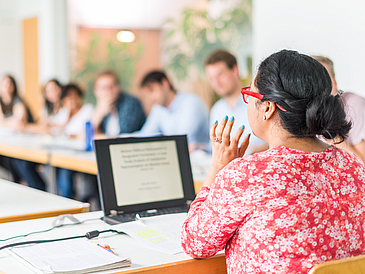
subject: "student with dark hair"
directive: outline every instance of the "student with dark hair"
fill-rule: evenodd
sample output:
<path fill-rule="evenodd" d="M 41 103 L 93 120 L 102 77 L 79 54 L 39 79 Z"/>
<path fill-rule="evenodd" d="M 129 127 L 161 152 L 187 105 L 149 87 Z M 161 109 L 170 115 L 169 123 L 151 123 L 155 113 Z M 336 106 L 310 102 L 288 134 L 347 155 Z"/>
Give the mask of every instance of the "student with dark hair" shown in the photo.
<path fill-rule="evenodd" d="M 247 107 L 241 99 L 241 86 L 242 86 L 237 63 L 235 56 L 223 49 L 219 49 L 210 54 L 205 61 L 205 71 L 209 82 L 214 91 L 221 97 L 213 106 L 210 111 L 210 124 L 212 124 L 218 119 L 226 115 L 230 117 L 233 116 L 237 119 L 232 132 L 236 132 L 241 124 L 246 124 L 246 133 L 251 133 L 252 131 L 248 123 L 248 119 L 247 115 L 241 115 L 247 112 Z M 250 145 L 246 153 L 247 155 L 267 149 L 267 144 L 255 136 L 251 136 Z"/>
<path fill-rule="evenodd" d="M 24 128 L 23 126 L 33 122 L 33 118 L 29 110 L 24 102 L 21 98 L 18 93 L 17 85 L 15 79 L 9 75 L 5 75 L 1 81 L 0 90 L 0 126 L 11 128 L 17 130 Z M 18 171 L 18 164 L 25 161 L 9 158 L 4 156 L 0 156 L 0 165 L 6 169 L 9 170 L 12 175 L 14 182 L 19 183 L 22 178 Z M 27 183 L 33 187 L 41 189 L 45 188 L 44 182 L 42 180 L 40 183 L 31 181 Z"/>
<path fill-rule="evenodd" d="M 47 121 L 49 119 L 48 124 L 52 124 L 52 119 L 58 112 L 61 109 L 62 105 L 61 101 L 62 89 L 63 86 L 61 84 L 57 79 L 50 79 L 46 84 L 44 88 L 43 93 L 45 101 L 45 106 L 44 111 L 41 112 L 41 119 Z"/>
<path fill-rule="evenodd" d="M 86 122 L 90 121 L 94 111 L 94 107 L 90 104 L 84 104 L 83 99 L 84 93 L 78 85 L 74 83 L 70 83 L 63 87 L 61 97 L 62 107 L 54 118 L 52 122 L 54 126 L 58 126 L 63 135 L 70 137 L 84 137 L 85 127 Z"/>
<path fill-rule="evenodd" d="M 40 112 L 40 119 L 35 123 L 28 123 L 23 125 L 21 131 L 29 133 L 50 133 L 53 123 L 53 119 L 58 112 L 61 108 L 61 100 L 62 86 L 57 79 L 51 79 L 45 85 L 43 93 L 45 101 L 45 107 Z M 14 159 L 14 168 L 21 178 L 27 182 L 28 186 L 36 188 L 42 190 L 46 190 L 46 185 L 42 177 L 37 170 L 39 165 L 36 163 L 23 160 Z"/>
<path fill-rule="evenodd" d="M 62 86 L 57 79 L 50 79 L 46 84 L 43 90 L 44 102 L 44 108 L 40 112 L 40 119 L 34 124 L 29 124 L 25 125 L 23 131 L 30 133 L 49 133 L 54 134 L 51 131 L 53 124 L 53 120 L 56 114 L 58 113 L 62 106 L 61 101 L 62 90 Z"/>
<path fill-rule="evenodd" d="M 153 105 L 150 113 L 145 123 L 139 133 L 141 135 L 148 135 L 161 134 L 166 135 L 187 134 L 190 152 L 199 147 L 205 149 L 209 141 L 208 118 L 208 112 L 205 105 L 197 95 L 190 93 L 177 92 L 163 71 L 152 71 L 145 76 L 141 82 L 141 86 L 143 94 Z"/>
<path fill-rule="evenodd" d="M 319 140 L 316 136 L 321 135 L 328 139 L 336 138 L 339 142 L 345 140 L 352 124 L 346 120 L 346 116 L 340 96 L 331 96 L 331 79 L 326 70 L 320 63 L 309 56 L 294 51 L 282 50 L 266 58 L 260 65 L 256 76 L 251 86 L 241 90 L 244 100 L 248 105 L 248 118 L 254 133 L 269 144 L 269 150 L 242 158 L 249 141 L 249 136 L 244 137 L 242 144 L 239 148 L 239 140 L 245 130 L 242 125 L 231 139 L 230 135 L 235 119 L 223 119 L 221 123 L 216 122 L 211 128 L 210 137 L 213 143 L 213 161 L 203 186 L 191 206 L 181 234 L 182 245 L 186 253 L 195 258 L 209 257 L 225 248 L 227 273 L 307 273 L 314 265 L 327 261 L 363 254 L 365 249 L 365 214 L 363 207 L 365 201 L 363 193 L 365 188 L 365 164 L 353 154 Z"/>
<path fill-rule="evenodd" d="M 9 75 L 5 75 L 1 82 L 0 91 L 0 105 L 1 109 L 0 114 L 0 125 L 2 126 L 9 127 L 14 129 L 18 129 L 22 124 L 33 123 L 34 121 L 32 116 L 29 110 L 24 102 L 21 98 L 18 93 L 17 85 L 14 78 Z"/>
<path fill-rule="evenodd" d="M 94 81 L 94 93 L 97 101 L 94 113 L 91 121 L 96 131 L 96 137 L 104 137 L 102 136 L 115 137 L 124 133 L 131 133 L 140 129 L 145 121 L 145 114 L 138 99 L 126 93 L 121 91 L 121 84 L 117 74 L 112 70 L 105 70 L 100 72 L 99 72 Z"/>
<path fill-rule="evenodd" d="M 78 85 L 73 83 L 70 83 L 63 87 L 61 98 L 63 107 L 59 110 L 58 114 L 54 117 L 53 122 L 54 125 L 59 127 L 59 131 L 65 136 L 76 138 L 84 137 L 86 122 L 90 121 L 93 114 L 94 109 L 92 105 L 83 103 L 83 97 L 84 93 Z M 68 198 L 75 198 L 74 181 L 74 175 L 76 172 L 70 170 L 59 168 L 57 171 L 57 182 L 59 194 Z M 88 183 L 91 191 L 92 188 L 94 192 L 97 192 L 96 183 Z M 90 197 L 84 197 L 89 195 L 82 194 L 80 199 L 85 201 Z"/>
<path fill-rule="evenodd" d="M 340 92 L 342 101 L 344 102 L 347 120 L 352 122 L 352 127 L 345 141 L 338 145 L 342 148 L 352 152 L 360 158 L 365 163 L 365 98 L 351 92 L 346 92 L 342 94 L 342 91 L 338 90 L 337 83 L 335 76 L 333 61 L 326 57 L 320 56 L 311 56 L 315 59 L 321 63 L 327 70 L 331 78 L 332 82 L 332 95 L 336 95 Z"/>

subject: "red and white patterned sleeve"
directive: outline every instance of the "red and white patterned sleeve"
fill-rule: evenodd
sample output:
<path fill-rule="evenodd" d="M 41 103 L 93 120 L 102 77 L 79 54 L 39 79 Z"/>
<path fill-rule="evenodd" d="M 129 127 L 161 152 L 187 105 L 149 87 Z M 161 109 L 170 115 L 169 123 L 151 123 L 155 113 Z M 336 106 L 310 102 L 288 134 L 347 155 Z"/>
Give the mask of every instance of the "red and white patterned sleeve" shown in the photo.
<path fill-rule="evenodd" d="M 247 175 L 243 170 L 244 160 L 240 159 L 236 159 L 229 164 L 217 174 L 215 180 L 210 187 L 202 187 L 195 200 L 191 205 L 188 215 L 183 225 L 181 235 L 182 246 L 186 253 L 195 258 L 201 258 L 213 256 L 219 251 L 224 249 L 225 245 L 236 231 L 237 227 L 241 224 L 248 212 L 250 212 L 252 199 L 250 191 L 245 190 L 245 184 L 247 187 Z"/>

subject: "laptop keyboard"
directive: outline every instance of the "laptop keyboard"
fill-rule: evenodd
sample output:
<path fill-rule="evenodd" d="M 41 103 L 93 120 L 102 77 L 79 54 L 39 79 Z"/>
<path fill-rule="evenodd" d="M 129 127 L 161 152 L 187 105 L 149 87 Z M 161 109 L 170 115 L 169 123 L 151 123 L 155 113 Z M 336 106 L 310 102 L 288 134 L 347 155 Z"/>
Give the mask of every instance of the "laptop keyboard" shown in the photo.
<path fill-rule="evenodd" d="M 112 218 L 120 222 L 125 223 L 123 222 L 128 222 L 136 220 L 136 215 L 139 214 L 139 217 L 149 217 L 159 215 L 187 212 L 189 208 L 185 207 L 181 206 L 182 207 L 172 207 L 160 209 L 156 209 L 144 211 L 136 213 L 127 213 L 114 216 Z"/>

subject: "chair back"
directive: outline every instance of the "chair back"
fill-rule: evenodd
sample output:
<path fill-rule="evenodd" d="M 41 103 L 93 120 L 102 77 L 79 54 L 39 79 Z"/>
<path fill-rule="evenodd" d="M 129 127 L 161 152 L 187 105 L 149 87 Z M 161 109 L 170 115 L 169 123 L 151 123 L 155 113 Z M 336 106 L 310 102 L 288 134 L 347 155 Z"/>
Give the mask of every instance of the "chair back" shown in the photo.
<path fill-rule="evenodd" d="M 361 255 L 357 256 L 344 259 L 335 260 L 326 262 L 316 265 L 312 268 L 308 274 L 365 274 L 365 255 Z"/>

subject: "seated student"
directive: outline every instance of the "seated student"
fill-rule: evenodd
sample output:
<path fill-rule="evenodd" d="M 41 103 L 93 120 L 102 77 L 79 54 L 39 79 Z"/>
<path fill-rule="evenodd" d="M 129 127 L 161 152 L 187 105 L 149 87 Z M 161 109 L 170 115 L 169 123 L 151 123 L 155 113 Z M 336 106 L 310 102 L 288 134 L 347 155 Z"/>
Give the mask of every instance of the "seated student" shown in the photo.
<path fill-rule="evenodd" d="M 70 137 L 83 137 L 85 132 L 85 125 L 92 117 L 94 109 L 91 104 L 83 104 L 82 100 L 84 93 L 77 84 L 71 83 L 62 88 L 62 107 L 54 117 L 53 122 L 53 126 L 58 126 L 63 135 Z M 74 188 L 74 175 L 76 172 L 70 170 L 59 168 L 57 171 L 57 181 L 59 194 L 65 197 L 74 198 L 75 193 Z M 86 195 L 83 191 L 80 196 L 81 201 L 87 201 L 90 197 L 90 192 L 88 191 Z M 86 187 L 89 188 L 93 188 L 97 193 L 96 186 L 93 184 Z"/>
<path fill-rule="evenodd" d="M 103 137 L 115 137 L 124 133 L 131 133 L 140 129 L 145 121 L 145 114 L 138 99 L 124 92 L 121 92 L 121 85 L 117 74 L 111 70 L 106 70 L 100 72 L 96 77 L 94 83 L 94 93 L 97 101 L 94 113 L 91 121 L 95 129 L 96 138 Z"/>
<path fill-rule="evenodd" d="M 5 75 L 1 81 L 0 90 L 0 126 L 11 128 L 17 130 L 23 127 L 23 125 L 33 122 L 33 118 L 29 110 L 26 105 L 21 98 L 18 93 L 17 85 L 15 79 L 9 75 Z M 2 156 L 0 156 L 0 165 L 11 172 L 14 182 L 20 183 L 21 178 L 20 174 L 17 171 L 17 164 L 22 161 Z M 44 182 L 40 182 L 40 184 L 34 184 L 30 181 L 29 185 L 41 189 L 45 188 Z"/>
<path fill-rule="evenodd" d="M 41 110 L 40 115 L 40 120 L 36 123 L 30 123 L 24 124 L 21 130 L 22 132 L 33 133 L 50 133 L 55 134 L 51 131 L 53 124 L 53 120 L 55 116 L 61 108 L 61 104 L 62 86 L 57 79 L 51 79 L 45 85 L 43 93 L 45 101 L 45 108 Z M 26 181 L 28 185 L 45 191 L 46 186 L 43 179 L 40 175 L 37 170 L 39 165 L 35 163 L 27 161 L 21 160 L 16 160 L 15 159 L 16 163 L 14 167 L 17 171 L 21 178 Z"/>
<path fill-rule="evenodd" d="M 109 70 L 104 70 L 99 72 L 94 81 L 94 94 L 97 101 L 95 109 L 92 117 L 91 122 L 95 130 L 95 138 L 117 137 L 119 135 L 125 133 L 131 133 L 140 129 L 145 121 L 145 114 L 138 99 L 122 91 L 120 81 L 116 72 Z M 89 185 L 95 186 L 96 192 L 89 187 L 85 189 L 94 194 L 98 195 L 97 188 L 97 183 L 96 176 L 88 176 Z"/>
<path fill-rule="evenodd" d="M 365 246 L 365 214 L 364 210 L 365 164 L 351 153 L 319 140 L 316 136 L 321 135 L 329 139 L 333 136 L 338 136 L 341 142 L 345 139 L 352 124 L 346 121 L 346 116 L 340 96 L 331 96 L 331 79 L 326 70 L 319 62 L 308 56 L 286 49 L 267 57 L 260 65 L 251 87 L 243 90 L 244 101 L 248 103 L 248 113 L 249 121 L 254 133 L 269 144 L 269 150 L 242 158 L 250 140 L 247 135 L 239 148 L 239 141 L 244 130 L 241 126 L 233 137 L 229 138 L 234 121 L 223 120 L 220 124 L 216 123 L 211 127 L 210 136 L 211 140 L 216 138 L 222 142 L 213 142 L 213 160 L 209 173 L 203 186 L 192 205 L 182 229 L 181 240 L 185 252 L 195 258 L 210 257 L 225 248 L 228 273 L 307 273 L 314 265 L 327 261 L 364 254 Z"/>
<path fill-rule="evenodd" d="M 242 84 L 240 78 L 236 58 L 226 50 L 220 49 L 210 54 L 205 61 L 205 71 L 209 82 L 213 89 L 222 98 L 216 102 L 211 109 L 210 114 L 210 126 L 215 121 L 226 115 L 230 117 L 234 117 L 236 121 L 232 132 L 236 132 L 241 124 L 246 126 L 245 131 L 250 134 L 252 131 L 248 122 L 247 111 L 247 107 L 241 99 L 241 94 Z M 250 154 L 262 151 L 268 148 L 267 144 L 255 136 L 251 136 L 250 145 L 246 154 Z"/>
<path fill-rule="evenodd" d="M 352 122 L 352 127 L 345 141 L 338 145 L 342 148 L 352 152 L 357 156 L 365 163 L 365 98 L 350 92 L 346 92 L 341 95 L 341 98 L 344 102 L 347 120 Z M 315 59 L 321 63 L 327 70 L 331 78 L 332 82 L 332 95 L 337 95 L 338 91 L 337 83 L 334 70 L 333 63 L 329 58 L 321 56 L 311 56 Z"/>
<path fill-rule="evenodd" d="M 30 133 L 50 133 L 53 124 L 53 120 L 54 116 L 58 113 L 61 108 L 62 103 L 61 105 L 62 86 L 57 79 L 50 79 L 46 84 L 43 91 L 44 100 L 45 106 L 40 112 L 40 119 L 37 123 L 25 125 L 23 131 Z"/>
<path fill-rule="evenodd" d="M 18 129 L 22 124 L 33 123 L 33 118 L 29 110 L 21 98 L 18 93 L 17 86 L 14 78 L 9 75 L 5 75 L 1 82 L 0 91 L 0 105 L 1 109 L 0 114 L 0 126 L 9 127 L 9 128 Z"/>
<path fill-rule="evenodd" d="M 160 133 L 164 135 L 187 134 L 190 152 L 199 147 L 205 148 L 209 141 L 208 118 L 208 111 L 204 104 L 197 95 L 190 93 L 177 92 L 163 71 L 152 71 L 143 78 L 141 85 L 143 95 L 147 97 L 149 101 L 154 104 L 146 121 L 139 133 L 141 135 L 151 135 Z"/>

